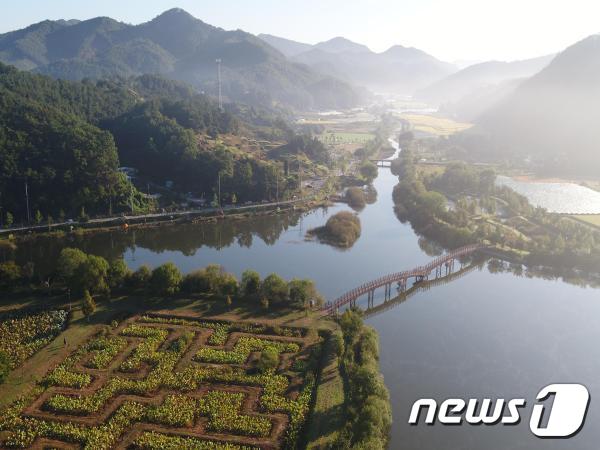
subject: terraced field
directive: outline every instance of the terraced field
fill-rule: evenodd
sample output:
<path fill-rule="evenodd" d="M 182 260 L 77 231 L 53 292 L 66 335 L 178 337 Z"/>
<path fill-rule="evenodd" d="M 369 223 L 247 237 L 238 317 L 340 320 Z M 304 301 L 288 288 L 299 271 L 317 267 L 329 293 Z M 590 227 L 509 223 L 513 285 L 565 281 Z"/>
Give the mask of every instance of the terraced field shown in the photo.
<path fill-rule="evenodd" d="M 215 322 L 173 316 L 149 315 L 134 317 L 102 332 L 74 351 L 48 374 L 29 395 L 0 412 L 0 441 L 4 447 L 33 448 L 76 448 L 99 449 L 122 448 L 157 449 L 180 449 L 296 448 L 307 418 L 314 389 L 316 364 L 321 350 L 317 337 L 308 337 L 304 329 L 275 327 L 243 323 Z M 278 354 L 278 368 L 259 372 L 255 366 L 262 351 Z"/>

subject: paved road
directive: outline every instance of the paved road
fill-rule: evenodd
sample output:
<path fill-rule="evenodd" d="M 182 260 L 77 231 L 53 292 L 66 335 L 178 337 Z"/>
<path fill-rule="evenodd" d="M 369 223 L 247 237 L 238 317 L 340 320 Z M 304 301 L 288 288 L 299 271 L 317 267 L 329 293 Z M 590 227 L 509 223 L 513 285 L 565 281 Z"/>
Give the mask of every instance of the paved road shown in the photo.
<path fill-rule="evenodd" d="M 191 215 L 216 215 L 222 208 L 198 208 L 182 211 L 160 213 L 156 213 L 141 215 L 128 215 L 91 219 L 86 222 L 70 221 L 54 223 L 50 225 L 40 225 L 20 227 L 16 227 L 0 230 L 0 234 L 17 233 L 32 231 L 41 231 L 68 226 L 81 226 L 100 225 L 113 222 L 120 220 L 124 222 L 145 220 L 149 221 L 166 218 L 173 218 Z M 250 205 L 234 206 L 223 206 L 223 212 L 232 211 L 240 211 L 275 207 L 288 205 L 310 200 L 310 198 L 306 198 L 279 202 L 259 203 Z"/>

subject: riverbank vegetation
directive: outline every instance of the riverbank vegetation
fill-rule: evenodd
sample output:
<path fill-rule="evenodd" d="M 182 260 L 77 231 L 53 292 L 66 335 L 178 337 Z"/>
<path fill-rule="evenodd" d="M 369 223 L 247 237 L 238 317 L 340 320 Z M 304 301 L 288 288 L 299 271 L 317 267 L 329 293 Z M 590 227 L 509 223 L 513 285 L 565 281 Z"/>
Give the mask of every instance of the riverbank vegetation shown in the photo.
<path fill-rule="evenodd" d="M 347 310 L 341 317 L 339 321 L 343 335 L 342 339 L 338 346 L 341 362 L 341 371 L 346 382 L 346 395 L 344 405 L 346 416 L 346 422 L 333 448 L 346 449 L 386 449 L 392 422 L 391 408 L 388 391 L 379 372 L 379 360 L 378 337 L 375 330 L 364 325 L 359 311 Z"/>
<path fill-rule="evenodd" d="M 354 186 L 347 189 L 344 196 L 345 201 L 353 208 L 358 209 L 363 209 L 366 205 L 366 197 L 364 192 L 362 188 Z"/>
<path fill-rule="evenodd" d="M 116 258 L 110 262 L 99 256 L 85 253 L 79 249 L 64 248 L 56 262 L 54 272 L 48 276 L 44 292 L 38 293 L 47 295 L 53 292 L 65 292 L 70 298 L 82 300 L 91 295 L 106 299 L 116 296 L 140 294 L 145 293 L 171 297 L 207 294 L 221 299 L 225 303 L 261 306 L 265 310 L 289 309 L 294 310 L 306 310 L 323 304 L 323 298 L 317 290 L 313 281 L 306 279 L 294 279 L 286 281 L 277 274 L 271 274 L 262 279 L 256 271 L 244 271 L 241 281 L 218 265 L 210 265 L 183 275 L 175 264 L 168 262 L 152 269 L 144 265 L 134 271 L 129 270 L 121 258 Z M 5 292 L 17 292 L 21 296 L 29 292 L 35 296 L 38 290 L 30 287 L 29 279 L 21 275 L 27 270 L 10 261 L 0 264 L 0 273 L 11 273 L 10 285 L 4 284 Z"/>
<path fill-rule="evenodd" d="M 597 273 L 600 266 L 600 232 L 575 222 L 566 217 L 549 213 L 540 208 L 535 208 L 522 196 L 508 188 L 496 186 L 494 171 L 488 168 L 456 163 L 446 165 L 443 171 L 430 172 L 417 170 L 419 155 L 407 147 L 392 165 L 392 171 L 400 178 L 393 195 L 399 219 L 409 221 L 418 232 L 450 248 L 477 242 L 493 245 L 497 250 L 527 265 L 556 267 L 568 272 L 581 271 L 588 273 Z"/>
<path fill-rule="evenodd" d="M 348 248 L 352 246 L 360 236 L 361 232 L 361 227 L 360 220 L 357 215 L 347 211 L 341 211 L 330 217 L 324 226 L 309 230 L 308 235 L 316 235 L 320 241 L 342 248 Z"/>

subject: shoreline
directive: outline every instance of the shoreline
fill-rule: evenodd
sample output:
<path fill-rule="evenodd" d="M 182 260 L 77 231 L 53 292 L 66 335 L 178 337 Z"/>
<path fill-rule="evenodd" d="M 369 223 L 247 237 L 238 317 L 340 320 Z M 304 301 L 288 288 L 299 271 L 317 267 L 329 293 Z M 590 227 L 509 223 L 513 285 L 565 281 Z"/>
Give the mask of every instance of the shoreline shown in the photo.
<path fill-rule="evenodd" d="M 100 223 L 92 222 L 77 222 L 66 224 L 56 224 L 49 230 L 47 225 L 19 230 L 0 230 L 0 236 L 4 235 L 5 239 L 0 239 L 0 242 L 14 243 L 22 242 L 41 237 L 59 237 L 64 235 L 73 234 L 87 235 L 112 231 L 126 231 L 130 229 L 145 229 L 184 224 L 214 223 L 224 220 L 242 220 L 246 218 L 272 215 L 290 211 L 306 211 L 331 204 L 328 199 L 321 200 L 305 200 L 265 205 L 256 205 L 233 209 L 224 209 L 220 212 L 214 211 L 190 211 L 175 213 L 164 213 L 147 221 L 148 216 L 127 216 L 126 221 L 123 217 L 109 219 Z"/>

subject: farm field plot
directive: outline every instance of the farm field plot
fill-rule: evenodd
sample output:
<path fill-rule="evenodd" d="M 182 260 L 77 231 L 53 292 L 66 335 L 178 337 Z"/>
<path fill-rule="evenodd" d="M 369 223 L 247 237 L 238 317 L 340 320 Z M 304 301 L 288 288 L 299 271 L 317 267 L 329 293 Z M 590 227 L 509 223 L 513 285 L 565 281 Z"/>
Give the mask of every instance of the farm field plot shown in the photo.
<path fill-rule="evenodd" d="M 375 137 L 372 133 L 341 132 L 329 131 L 317 137 L 324 143 L 329 144 L 364 144 Z"/>
<path fill-rule="evenodd" d="M 595 227 L 600 228 L 600 215 L 573 215 L 572 217 L 579 221 Z"/>
<path fill-rule="evenodd" d="M 457 122 L 451 119 L 429 115 L 419 114 L 402 114 L 400 117 L 408 121 L 414 128 L 416 130 L 438 136 L 448 136 L 463 131 L 472 127 L 472 124 Z"/>
<path fill-rule="evenodd" d="M 158 315 L 135 316 L 113 327 L 108 327 L 75 350 L 64 360 L 51 370 L 32 392 L 0 412 L 0 445 L 12 448 L 77 448 L 98 449 L 121 448 L 157 449 L 167 448 L 212 449 L 260 448 L 264 449 L 295 448 L 307 418 L 315 383 L 315 373 L 321 345 L 318 338 L 304 329 Z M 271 355 L 272 365 L 262 365 L 265 354 Z"/>

